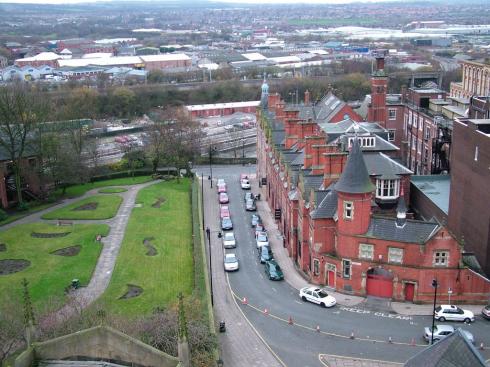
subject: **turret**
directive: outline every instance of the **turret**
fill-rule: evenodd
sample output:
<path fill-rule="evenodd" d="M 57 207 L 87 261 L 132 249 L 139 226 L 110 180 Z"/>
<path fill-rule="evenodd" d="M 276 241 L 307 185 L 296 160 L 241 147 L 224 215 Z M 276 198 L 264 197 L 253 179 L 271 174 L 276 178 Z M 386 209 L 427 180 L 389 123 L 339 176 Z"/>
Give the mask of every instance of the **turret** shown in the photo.
<path fill-rule="evenodd" d="M 265 73 L 263 83 L 261 87 L 261 107 L 265 110 L 269 109 L 268 108 L 268 101 L 269 91 L 269 87 L 267 83 Z"/>
<path fill-rule="evenodd" d="M 345 167 L 335 187 L 338 194 L 338 206 L 337 210 L 338 222 L 338 229 L 340 234 L 349 235 L 353 235 L 364 234 L 369 227 L 371 211 L 371 201 L 372 193 L 375 188 L 370 179 L 363 156 L 358 139 L 354 138 L 352 148 Z"/>

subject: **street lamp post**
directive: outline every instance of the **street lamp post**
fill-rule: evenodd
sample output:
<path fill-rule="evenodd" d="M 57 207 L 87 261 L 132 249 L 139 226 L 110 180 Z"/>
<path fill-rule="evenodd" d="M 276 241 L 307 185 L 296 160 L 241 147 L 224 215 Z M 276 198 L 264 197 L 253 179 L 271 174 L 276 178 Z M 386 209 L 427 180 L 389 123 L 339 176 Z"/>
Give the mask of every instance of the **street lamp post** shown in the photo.
<path fill-rule="evenodd" d="M 434 300 L 433 304 L 432 323 L 431 342 L 431 346 L 434 342 L 434 336 L 435 318 L 435 312 L 437 295 L 437 291 L 438 283 L 436 279 L 433 279 L 432 282 L 432 286 L 434 289 Z"/>
<path fill-rule="evenodd" d="M 212 177 L 212 148 L 210 144 L 209 149 L 209 157 L 210 173 L 210 177 L 209 175 L 210 182 L 210 186 L 211 188 L 213 187 L 212 180 L 213 182 Z"/>

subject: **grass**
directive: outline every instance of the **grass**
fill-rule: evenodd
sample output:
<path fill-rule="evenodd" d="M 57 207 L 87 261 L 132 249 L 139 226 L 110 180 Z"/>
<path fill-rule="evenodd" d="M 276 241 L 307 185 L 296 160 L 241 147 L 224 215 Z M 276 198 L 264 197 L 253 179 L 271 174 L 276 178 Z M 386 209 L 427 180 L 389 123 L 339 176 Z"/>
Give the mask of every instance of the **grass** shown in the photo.
<path fill-rule="evenodd" d="M 190 180 L 185 179 L 179 181 L 162 182 L 140 190 L 136 201 L 143 205 L 133 209 L 111 281 L 110 285 L 102 297 L 101 302 L 106 305 L 109 312 L 127 315 L 148 314 L 157 307 L 164 307 L 177 301 L 177 295 L 181 292 L 186 296 L 192 294 L 194 283 L 191 209 L 190 198 Z M 119 299 L 127 291 L 127 284 L 132 284 L 142 287 L 144 291 L 140 296 L 129 299 Z M 147 249 L 143 244 L 143 239 L 149 237 L 155 237 L 151 242 L 158 252 L 157 256 L 146 256 Z M 153 208 L 152 204 L 160 197 L 167 199 L 159 208 Z"/>
<path fill-rule="evenodd" d="M 64 298 L 64 289 L 75 278 L 79 279 L 82 285 L 88 284 L 94 269 L 102 247 L 95 239 L 98 234 L 107 235 L 109 231 L 108 225 L 88 225 L 84 224 L 60 227 L 53 225 L 38 223 L 17 226 L 0 233 L 0 243 L 6 244 L 8 250 L 0 253 L 0 259 L 25 259 L 31 261 L 31 265 L 22 271 L 7 275 L 0 275 L 0 306 L 3 300 L 21 299 L 21 282 L 24 277 L 29 281 L 29 288 L 33 303 L 37 305 L 51 297 Z M 77 256 L 60 256 L 51 254 L 53 251 L 75 245 L 81 245 L 82 249 Z M 35 238 L 31 236 L 31 232 L 49 233 L 72 232 L 65 237 L 49 238 Z"/>
<path fill-rule="evenodd" d="M 116 214 L 122 201 L 121 197 L 117 195 L 95 195 L 76 202 L 51 212 L 47 213 L 42 216 L 43 219 L 53 219 L 76 220 L 87 220 L 108 219 L 114 217 Z M 90 203 L 98 203 L 96 209 L 92 210 L 74 210 L 77 208 Z"/>
<path fill-rule="evenodd" d="M 66 189 L 64 195 L 62 195 L 62 190 L 58 189 L 55 193 L 59 196 L 64 196 L 69 198 L 78 197 L 84 194 L 88 191 L 94 189 L 109 186 L 134 185 L 144 183 L 152 180 L 152 176 L 136 176 L 134 177 L 127 177 L 108 180 L 100 181 L 71 186 Z"/>
<path fill-rule="evenodd" d="M 98 192 L 101 193 L 119 193 L 126 192 L 127 190 L 126 188 L 120 187 L 107 187 L 109 188 L 104 188 L 99 190 Z"/>

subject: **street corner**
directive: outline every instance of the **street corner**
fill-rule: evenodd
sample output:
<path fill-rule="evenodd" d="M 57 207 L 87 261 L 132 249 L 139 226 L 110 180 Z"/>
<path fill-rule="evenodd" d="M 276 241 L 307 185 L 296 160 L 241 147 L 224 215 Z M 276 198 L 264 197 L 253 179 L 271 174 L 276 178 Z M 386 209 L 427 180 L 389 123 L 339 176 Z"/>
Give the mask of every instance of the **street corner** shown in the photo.
<path fill-rule="evenodd" d="M 334 355 L 323 354 L 319 354 L 319 360 L 324 366 L 331 367 L 398 367 L 403 366 L 403 364 L 394 362 L 378 360 L 347 357 Z"/>

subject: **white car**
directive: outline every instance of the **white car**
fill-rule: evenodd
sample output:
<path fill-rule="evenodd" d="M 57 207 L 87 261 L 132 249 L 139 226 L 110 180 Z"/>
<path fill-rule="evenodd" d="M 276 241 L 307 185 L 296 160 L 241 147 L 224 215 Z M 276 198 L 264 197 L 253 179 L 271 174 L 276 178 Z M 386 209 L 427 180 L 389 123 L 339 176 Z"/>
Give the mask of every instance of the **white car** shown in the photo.
<path fill-rule="evenodd" d="M 251 185 L 248 179 L 242 179 L 240 183 L 241 184 L 241 188 L 244 189 L 250 189 L 251 187 Z"/>
<path fill-rule="evenodd" d="M 227 249 L 236 247 L 236 242 L 235 237 L 233 232 L 226 232 L 223 237 L 223 247 Z"/>
<path fill-rule="evenodd" d="M 434 317 L 437 320 L 442 322 L 449 321 L 462 321 L 466 323 L 474 322 L 474 313 L 468 310 L 464 310 L 454 305 L 442 305 L 437 307 L 436 306 Z"/>
<path fill-rule="evenodd" d="M 256 241 L 257 249 L 258 249 L 263 246 L 269 246 L 269 242 L 268 240 L 267 233 L 265 232 L 260 232 L 262 233 L 258 233 L 256 237 Z"/>
<path fill-rule="evenodd" d="M 319 288 L 313 287 L 305 287 L 300 289 L 299 296 L 303 301 L 307 301 L 321 305 L 323 307 L 333 307 L 336 303 L 336 299 L 325 291 Z"/>
<path fill-rule="evenodd" d="M 235 254 L 233 253 L 229 253 L 224 255 L 224 270 L 227 271 L 235 271 L 239 269 L 239 265 L 238 260 Z"/>
<path fill-rule="evenodd" d="M 224 179 L 223 178 L 219 178 L 217 181 L 217 186 L 226 185 L 226 183 Z"/>

